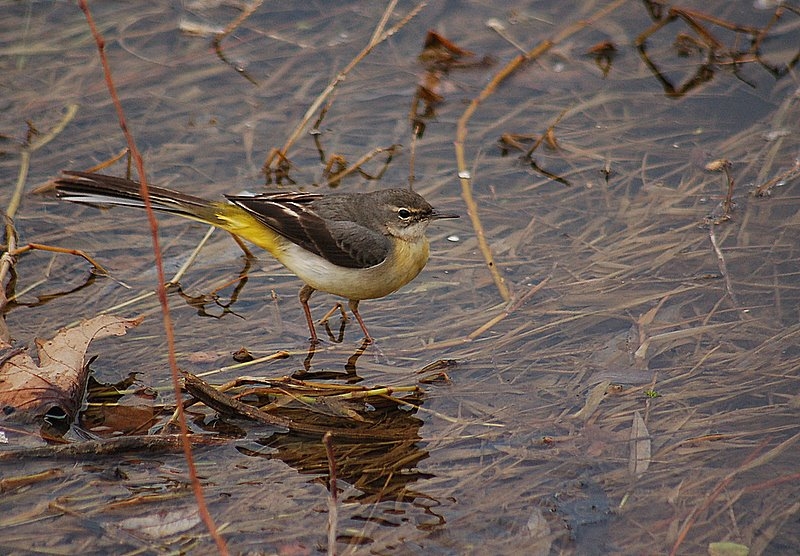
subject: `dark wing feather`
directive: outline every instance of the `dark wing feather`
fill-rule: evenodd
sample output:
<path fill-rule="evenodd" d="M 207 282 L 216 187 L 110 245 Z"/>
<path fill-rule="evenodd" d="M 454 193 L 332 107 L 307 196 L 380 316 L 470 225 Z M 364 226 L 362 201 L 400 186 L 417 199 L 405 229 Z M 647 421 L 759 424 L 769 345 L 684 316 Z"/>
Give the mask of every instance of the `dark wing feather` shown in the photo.
<path fill-rule="evenodd" d="M 354 222 L 324 219 L 314 211 L 313 202 L 321 198 L 318 194 L 287 193 L 253 196 L 227 196 L 228 200 L 246 210 L 259 221 L 296 244 L 336 265 L 348 268 L 366 268 L 381 263 L 389 253 L 391 244 L 388 238 Z"/>
<path fill-rule="evenodd" d="M 385 236 L 362 226 L 354 222 L 346 221 L 328 221 L 328 229 L 336 244 L 337 250 L 345 255 L 348 260 L 354 262 L 352 266 L 342 263 L 336 263 L 351 268 L 365 268 L 377 265 L 385 260 L 389 253 L 391 246 L 391 241 Z"/>

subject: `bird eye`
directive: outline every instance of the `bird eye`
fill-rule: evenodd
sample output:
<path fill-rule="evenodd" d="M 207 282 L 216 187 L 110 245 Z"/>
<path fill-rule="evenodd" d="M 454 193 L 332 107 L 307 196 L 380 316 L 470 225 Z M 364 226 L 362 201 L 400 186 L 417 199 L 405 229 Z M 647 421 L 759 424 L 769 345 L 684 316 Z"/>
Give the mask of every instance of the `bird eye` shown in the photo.
<path fill-rule="evenodd" d="M 397 212 L 399 218 L 403 220 L 407 220 L 411 217 L 411 213 L 408 209 L 404 208 L 400 208 Z"/>

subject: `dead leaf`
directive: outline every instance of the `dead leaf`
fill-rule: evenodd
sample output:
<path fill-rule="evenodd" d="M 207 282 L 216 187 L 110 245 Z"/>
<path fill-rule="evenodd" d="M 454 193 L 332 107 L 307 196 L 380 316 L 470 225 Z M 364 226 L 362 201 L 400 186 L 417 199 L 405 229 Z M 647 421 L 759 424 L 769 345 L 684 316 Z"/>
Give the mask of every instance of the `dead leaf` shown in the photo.
<path fill-rule="evenodd" d="M 629 470 L 630 474 L 638 477 L 644 473 L 648 468 L 651 460 L 651 442 L 648 430 L 640 413 L 637 410 L 634 414 L 630 438 L 630 449 Z"/>
<path fill-rule="evenodd" d="M 139 517 L 133 517 L 123 520 L 118 524 L 122 528 L 153 539 L 164 538 L 186 532 L 200 523 L 200 516 L 196 507 L 188 507 L 182 509 L 167 511 L 160 511 Z"/>
<path fill-rule="evenodd" d="M 21 350 L 2 361 L 0 365 L 0 407 L 12 409 L 11 418 L 16 421 L 33 421 L 39 419 L 54 408 L 59 408 L 71 422 L 74 418 L 82 399 L 88 375 L 84 358 L 89 344 L 93 339 L 124 335 L 127 329 L 140 324 L 141 318 L 131 320 L 109 315 L 102 315 L 85 321 L 75 327 L 61 330 L 50 341 L 36 340 L 39 362 L 35 362 L 26 350 Z"/>
<path fill-rule="evenodd" d="M 545 555 L 550 555 L 552 546 L 551 529 L 541 509 L 534 508 L 528 520 L 527 525 L 528 533 L 531 538 L 531 545 L 527 547 L 527 553 L 534 556 Z"/>
<path fill-rule="evenodd" d="M 572 417 L 584 419 L 584 421 L 588 420 L 598 407 L 605 397 L 608 389 L 611 384 L 610 380 L 604 380 L 592 388 L 583 407 L 579 411 L 572 415 Z"/>

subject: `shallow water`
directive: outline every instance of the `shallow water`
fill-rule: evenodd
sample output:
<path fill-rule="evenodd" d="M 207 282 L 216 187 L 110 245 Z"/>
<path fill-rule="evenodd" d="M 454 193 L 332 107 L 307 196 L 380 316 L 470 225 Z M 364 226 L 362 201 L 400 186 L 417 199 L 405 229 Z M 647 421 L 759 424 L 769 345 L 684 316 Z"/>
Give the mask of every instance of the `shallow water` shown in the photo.
<path fill-rule="evenodd" d="M 407 185 L 412 164 L 411 102 L 425 69 L 417 57 L 430 28 L 476 56 L 438 76 L 436 92 L 443 97 L 413 149 L 414 187 L 435 206 L 463 216 L 431 227 L 432 259 L 418 279 L 388 298 L 361 303 L 361 311 L 378 342 L 354 361 L 362 334 L 353 321 L 305 362 L 308 331 L 296 296 L 300 282 L 263 253 L 237 292 L 233 291 L 244 262 L 239 248 L 223 233 L 214 233 L 170 297 L 179 366 L 218 385 L 241 375 L 280 377 L 301 371 L 340 383 L 406 385 L 418 382 L 417 370 L 443 358 L 449 379 L 423 385 L 422 405 L 391 414 L 409 435 L 399 442 L 340 442 L 336 452 L 340 468 L 338 550 L 342 553 L 510 554 L 705 553 L 713 541 L 749 545 L 752 554 L 792 554 L 800 547 L 797 526 L 798 342 L 798 181 L 796 175 L 760 198 L 750 192 L 798 164 L 800 102 L 796 67 L 779 76 L 765 66 L 787 64 L 798 54 L 800 16 L 786 10 L 762 41 L 762 63 L 743 53 L 735 66 L 724 48 L 746 52 L 751 38 L 701 16 L 763 28 L 774 14 L 746 3 L 700 2 L 647 39 L 645 53 L 675 90 L 700 75 L 705 81 L 680 94 L 669 93 L 634 42 L 653 23 L 642 3 L 630 1 L 587 27 L 579 27 L 502 82 L 469 119 L 464 144 L 469 183 L 461 183 L 453 147 L 463 110 L 519 51 L 496 27 L 526 50 L 563 32 L 611 3 L 430 3 L 356 66 L 337 87 L 316 136 L 304 131 L 289 150 L 291 183 L 266 185 L 262 167 L 271 148 L 282 148 L 316 97 L 365 46 L 385 7 L 363 2 L 322 3 L 301 9 L 263 5 L 221 43 L 228 65 L 215 54 L 208 31 L 223 28 L 242 12 L 230 5 L 92 4 L 127 118 L 153 183 L 204 196 L 278 189 L 327 190 L 324 160 L 338 154 L 351 165 L 375 148 L 402 145 L 376 181 L 353 172 L 338 187 L 350 191 Z M 80 258 L 43 252 L 26 253 L 17 264 L 19 302 L 5 316 L 12 337 L 23 346 L 100 311 L 147 318 L 124 337 L 96 341 L 89 349 L 98 382 L 115 383 L 137 373 L 119 404 L 137 409 L 84 417 L 84 427 L 106 420 L 107 436 L 164 422 L 172 396 L 161 317 L 154 289 L 150 235 L 144 213 L 67 205 L 50 196 L 26 195 L 14 221 L 20 240 L 85 250 L 110 270 L 114 279 L 87 280 L 89 266 Z M 41 550 L 119 553 L 136 550 L 211 553 L 215 547 L 198 521 L 181 454 L 138 450 L 107 457 L 30 458 L 0 463 L 2 480 L 53 469 L 52 475 L 7 490 L 0 499 L 0 553 L 21 554 Z M 79 107 L 63 131 L 31 155 L 26 191 L 69 169 L 87 169 L 126 146 L 82 12 L 70 3 L 13 3 L 0 24 L 0 61 L 4 75 L 0 201 L 8 204 L 30 123 L 42 135 L 54 127 L 72 103 Z M 212 516 L 233 552 L 311 553 L 326 548 L 327 462 L 321 441 L 238 420 L 218 420 L 207 410 L 191 426 L 226 437 L 222 445 L 198 447 L 195 456 Z M 165 216 L 159 223 L 167 275 L 176 272 L 206 232 L 203 225 Z M 731 161 L 735 209 L 727 221 L 712 222 L 727 191 L 726 175 L 703 167 L 720 157 Z M 512 299 L 506 302 L 481 252 L 470 211 L 475 213 Z M 286 349 L 291 356 L 247 368 L 225 368 L 242 345 L 258 357 Z M 41 443 L 32 432 L 4 426 L 8 450 Z M 556 143 L 542 142 L 527 159 L 499 138 L 508 133 L 526 150 L 550 127 Z M 616 45 L 607 74 L 587 51 L 604 40 Z M 720 44 L 714 57 L 687 19 L 703 24 Z M 377 175 L 387 158 L 383 152 L 363 164 L 364 172 Z M 311 307 L 319 317 L 336 301 L 317 293 Z M 154 530 L 133 518 L 178 523 L 173 530 Z M 415 5 L 401 2 L 386 26 L 397 24 Z M 218 294 L 202 311 L 186 299 Z M 142 388 L 155 389 L 156 401 L 142 402 Z M 124 162 L 103 171 L 125 176 Z M 475 209 L 466 204 L 465 186 L 473 193 Z"/>

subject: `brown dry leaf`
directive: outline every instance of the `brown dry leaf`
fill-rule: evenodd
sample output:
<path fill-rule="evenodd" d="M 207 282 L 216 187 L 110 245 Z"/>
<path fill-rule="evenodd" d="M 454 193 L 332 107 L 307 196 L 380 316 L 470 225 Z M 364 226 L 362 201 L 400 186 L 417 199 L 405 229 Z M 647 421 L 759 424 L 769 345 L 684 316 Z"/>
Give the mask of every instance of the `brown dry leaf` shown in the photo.
<path fill-rule="evenodd" d="M 644 473 L 648 469 L 651 458 L 651 442 L 647 428 L 640 413 L 637 410 L 634 414 L 630 438 L 630 449 L 629 470 L 630 474 L 637 477 Z"/>
<path fill-rule="evenodd" d="M 89 344 L 94 339 L 124 335 L 128 329 L 139 324 L 142 319 L 125 319 L 110 315 L 101 315 L 85 321 L 75 327 L 61 330 L 50 341 L 36 340 L 39 361 L 38 365 L 26 351 L 21 351 L 5 359 L 0 366 L 0 407 L 14 409 L 14 420 L 33 420 L 41 417 L 55 407 L 59 408 L 72 420 L 81 402 L 88 374 L 85 363 L 85 354 Z"/>
<path fill-rule="evenodd" d="M 530 535 L 532 543 L 528 549 L 530 554 L 534 556 L 547 555 L 551 554 L 552 542 L 552 531 L 541 509 L 539 508 L 534 508 L 527 523 L 528 534 Z"/>
<path fill-rule="evenodd" d="M 598 407 L 605 397 L 608 389 L 611 384 L 610 380 L 605 380 L 592 388 L 583 407 L 579 411 L 572 415 L 572 417 L 584 419 L 584 421 L 588 420 Z"/>

